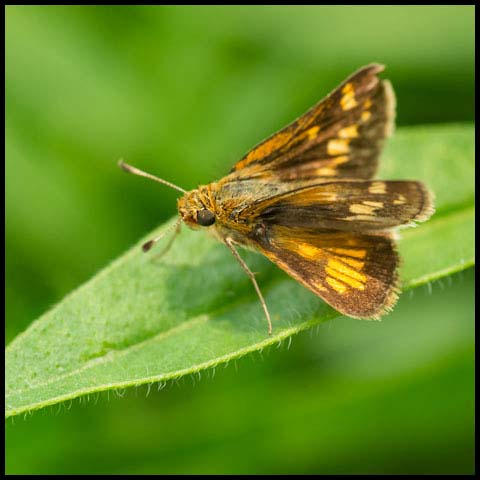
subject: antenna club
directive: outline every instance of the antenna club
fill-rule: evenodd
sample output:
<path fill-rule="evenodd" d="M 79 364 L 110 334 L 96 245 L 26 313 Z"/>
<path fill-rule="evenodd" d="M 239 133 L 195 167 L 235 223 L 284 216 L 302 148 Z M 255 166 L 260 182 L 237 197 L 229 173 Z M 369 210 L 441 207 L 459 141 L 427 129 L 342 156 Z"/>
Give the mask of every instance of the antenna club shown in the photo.
<path fill-rule="evenodd" d="M 134 173 L 135 168 L 124 162 L 123 159 L 120 159 L 117 164 L 123 170 L 128 173 Z"/>
<path fill-rule="evenodd" d="M 127 166 L 123 160 L 124 159 L 119 159 L 117 163 L 118 166 L 122 169 L 126 171 L 128 171 L 128 170 Z"/>
<path fill-rule="evenodd" d="M 151 249 L 155 242 L 155 240 L 150 240 L 143 244 L 142 247 L 143 252 L 147 252 Z"/>

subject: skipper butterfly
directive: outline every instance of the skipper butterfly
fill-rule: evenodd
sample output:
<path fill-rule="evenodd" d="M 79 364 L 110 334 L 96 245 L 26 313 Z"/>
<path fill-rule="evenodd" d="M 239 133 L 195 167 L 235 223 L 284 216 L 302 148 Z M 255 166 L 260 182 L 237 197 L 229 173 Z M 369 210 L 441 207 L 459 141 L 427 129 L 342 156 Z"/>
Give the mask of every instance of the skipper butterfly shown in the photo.
<path fill-rule="evenodd" d="M 146 177 L 181 191 L 183 195 L 178 201 L 179 219 L 175 225 L 177 233 L 182 222 L 191 228 L 207 230 L 228 247 L 250 278 L 261 302 L 268 324 L 268 332 L 272 333 L 272 324 L 267 306 L 254 275 L 237 251 L 236 246 L 246 247 L 261 253 L 341 313 L 351 317 L 376 319 L 392 308 L 397 299 L 399 258 L 393 236 L 394 228 L 427 220 L 433 213 L 432 195 L 422 182 L 407 180 L 373 180 L 384 140 L 394 132 L 395 98 L 390 82 L 377 77 L 384 67 L 373 63 L 355 72 L 329 95 L 292 123 L 259 144 L 235 164 L 228 175 L 217 181 L 188 192 L 173 184 L 120 161 L 120 166 L 127 172 Z M 143 244 L 144 251 L 149 250 L 163 235 Z"/>

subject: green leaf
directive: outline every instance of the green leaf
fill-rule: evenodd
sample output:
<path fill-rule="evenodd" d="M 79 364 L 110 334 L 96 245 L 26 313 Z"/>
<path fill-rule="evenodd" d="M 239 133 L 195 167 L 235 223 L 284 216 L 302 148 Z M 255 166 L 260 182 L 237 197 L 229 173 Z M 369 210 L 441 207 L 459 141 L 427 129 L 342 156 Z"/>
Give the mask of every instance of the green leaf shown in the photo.
<path fill-rule="evenodd" d="M 242 252 L 244 258 L 254 271 L 260 272 L 258 279 L 273 318 L 274 333 L 269 337 L 263 313 L 250 282 L 226 248 L 202 233 L 184 229 L 167 255 L 158 260 L 154 252 L 145 256 L 139 248 L 142 243 L 167 227 L 162 226 L 36 321 L 6 348 L 6 417 L 98 391 L 172 379 L 201 370 L 263 348 L 310 326 L 340 315 L 261 256 L 250 252 Z M 424 180 L 436 194 L 437 213 L 426 223 L 416 228 L 401 231 L 400 249 L 404 262 L 401 272 L 404 289 L 414 287 L 468 267 L 474 264 L 474 126 L 451 125 L 403 129 L 397 133 L 385 153 L 380 178 L 411 178 Z"/>

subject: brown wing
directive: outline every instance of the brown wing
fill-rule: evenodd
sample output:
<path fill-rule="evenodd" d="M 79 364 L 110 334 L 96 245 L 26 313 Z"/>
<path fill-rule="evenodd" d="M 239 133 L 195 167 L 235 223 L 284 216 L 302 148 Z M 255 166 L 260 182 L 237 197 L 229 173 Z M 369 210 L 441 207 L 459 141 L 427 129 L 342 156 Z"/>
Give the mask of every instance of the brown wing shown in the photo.
<path fill-rule="evenodd" d="M 346 232 L 316 232 L 273 225 L 268 232 L 268 236 L 258 237 L 257 248 L 266 256 L 294 278 L 319 296 L 337 310 L 346 315 L 358 318 L 377 318 L 393 307 L 397 299 L 397 278 L 396 269 L 399 262 L 394 243 L 388 235 L 370 235 Z"/>
<path fill-rule="evenodd" d="M 255 178 L 285 182 L 340 177 L 369 179 L 375 174 L 378 158 L 384 139 L 390 135 L 394 127 L 395 97 L 389 81 L 380 81 L 377 74 L 385 68 L 381 65 L 373 64 L 361 68 L 324 99 L 297 120 L 259 144 L 241 159 L 233 168 L 230 176 L 236 179 Z"/>
<path fill-rule="evenodd" d="M 247 206 L 237 215 L 236 222 L 240 224 L 248 222 L 267 227 L 275 225 L 293 228 L 314 229 L 329 229 L 347 231 L 377 231 L 411 223 L 424 221 L 430 217 L 433 212 L 433 205 L 430 193 L 423 183 L 415 181 L 359 181 L 345 180 L 318 184 L 275 195 Z"/>

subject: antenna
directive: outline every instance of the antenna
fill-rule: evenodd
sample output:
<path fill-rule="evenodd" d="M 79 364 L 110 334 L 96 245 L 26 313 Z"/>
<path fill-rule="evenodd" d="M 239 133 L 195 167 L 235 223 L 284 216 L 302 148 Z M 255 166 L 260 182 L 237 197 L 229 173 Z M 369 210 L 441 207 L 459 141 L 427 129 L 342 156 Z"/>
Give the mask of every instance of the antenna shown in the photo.
<path fill-rule="evenodd" d="M 118 166 L 127 172 L 135 175 L 145 177 L 172 188 L 184 193 L 187 191 L 183 189 L 170 182 L 167 181 L 148 173 L 134 167 L 126 163 L 121 159 L 118 162 Z"/>

